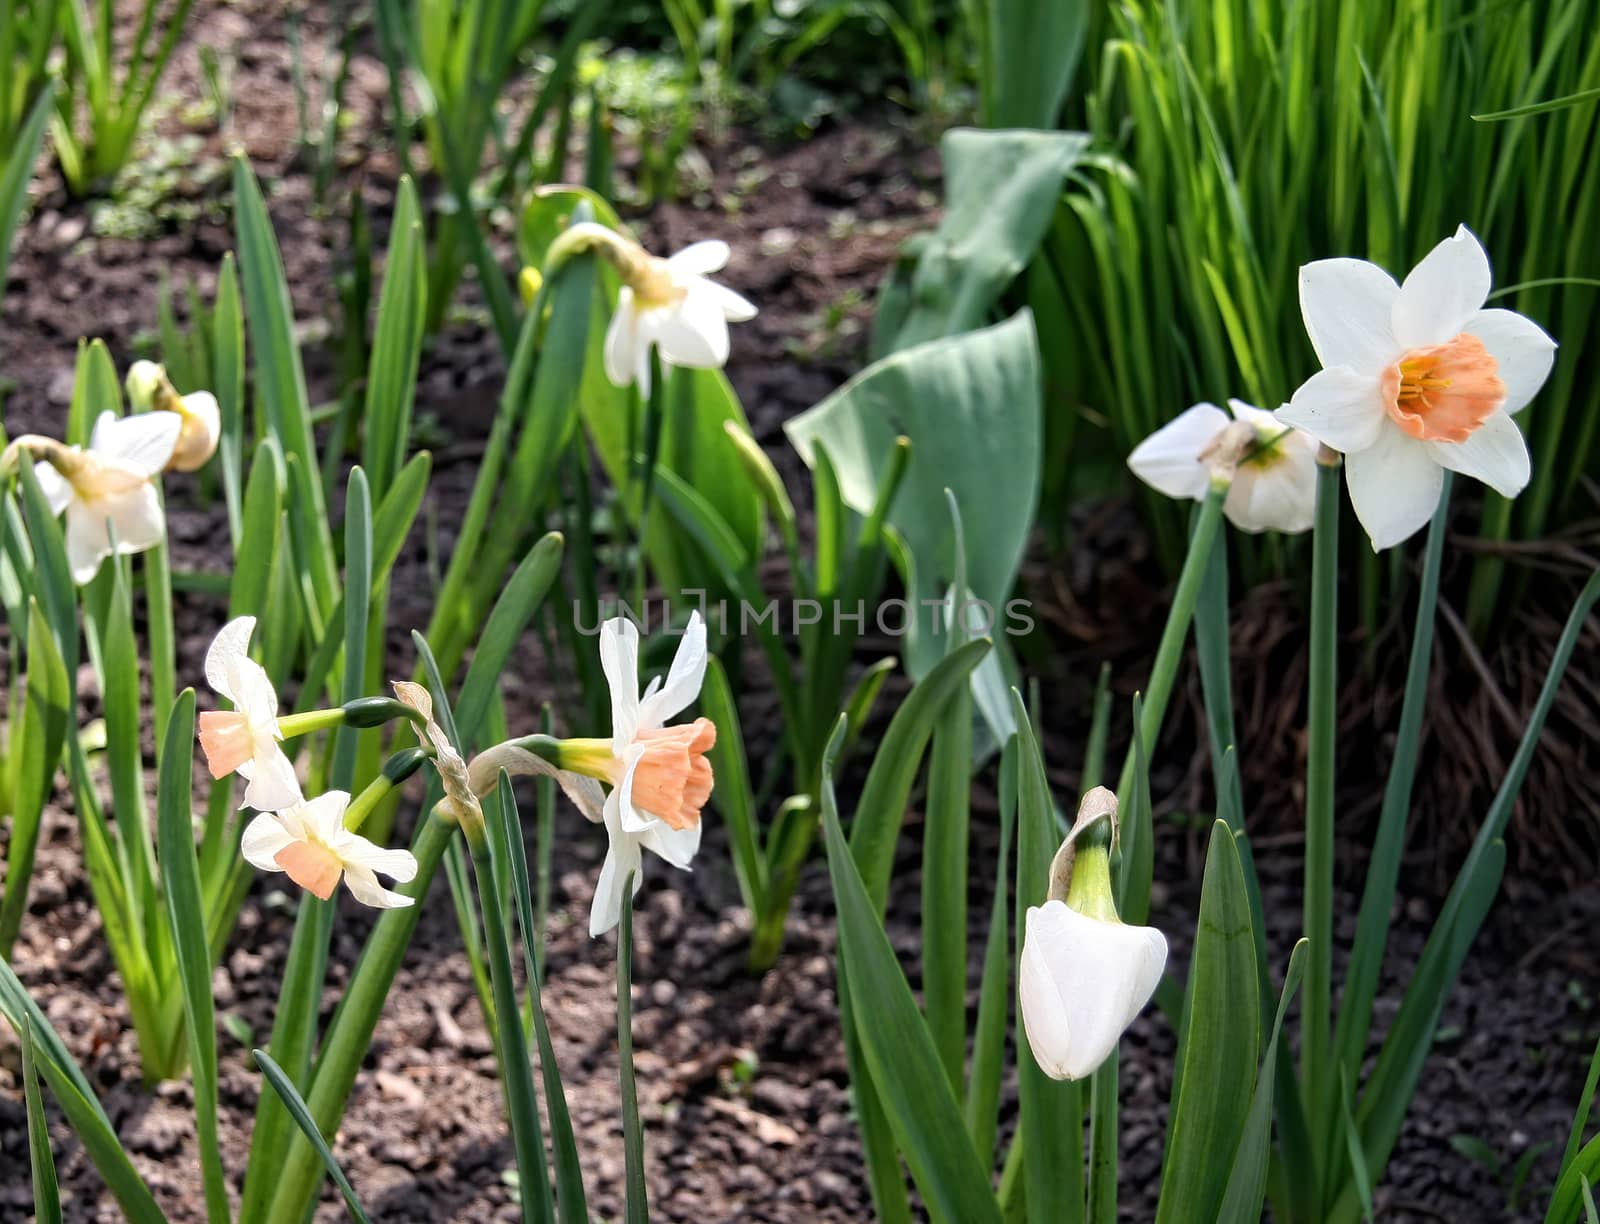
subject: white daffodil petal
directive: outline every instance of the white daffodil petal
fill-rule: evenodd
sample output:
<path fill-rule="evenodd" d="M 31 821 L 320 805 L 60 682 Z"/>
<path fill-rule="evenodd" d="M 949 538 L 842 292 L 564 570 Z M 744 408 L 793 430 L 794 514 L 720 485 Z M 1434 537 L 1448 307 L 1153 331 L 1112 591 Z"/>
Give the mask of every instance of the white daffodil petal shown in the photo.
<path fill-rule="evenodd" d="M 1481 309 L 1491 287 L 1491 272 L 1487 256 L 1477 238 L 1462 225 L 1455 234 L 1436 245 L 1410 272 L 1401 286 L 1392 311 L 1392 325 L 1396 338 L 1407 348 L 1442 344 L 1464 331 L 1467 321 Z"/>
<path fill-rule="evenodd" d="M 106 516 L 115 537 L 117 551 L 122 554 L 137 553 L 156 546 L 165 538 L 165 518 L 160 498 L 153 484 L 148 484 L 106 500 Z"/>
<path fill-rule="evenodd" d="M 1213 404 L 1201 403 L 1193 406 L 1143 440 L 1128 457 L 1128 466 L 1141 480 L 1165 495 L 1177 499 L 1204 499 L 1210 484 L 1210 471 L 1199 456 L 1230 423 L 1227 414 Z"/>
<path fill-rule="evenodd" d="M 726 364 L 730 343 L 727 321 L 716 298 L 692 287 L 676 308 L 662 317 L 658 324 L 657 340 L 663 360 L 674 365 L 692 368 L 715 368 Z"/>
<path fill-rule="evenodd" d="M 1167 951 L 1165 937 L 1152 928 L 1101 921 L 1076 912 L 1059 900 L 1027 910 L 1023 955 L 1019 967 L 1019 1003 L 1029 1044 L 1042 1069 L 1055 1079 L 1084 1079 L 1101 1065 L 1153 994 L 1165 965 Z"/>
<path fill-rule="evenodd" d="M 1373 375 L 1395 360 L 1403 350 L 1391 330 L 1391 312 L 1400 289 L 1391 276 L 1378 266 L 1362 260 L 1341 258 L 1317 261 L 1303 266 L 1299 274 L 1299 296 L 1303 319 L 1314 350 L 1324 367 L 1344 366 Z"/>
<path fill-rule="evenodd" d="M 292 763 L 284 752 L 274 743 L 268 749 L 263 746 L 251 760 L 239 766 L 237 773 L 248 780 L 239 806 L 267 812 L 280 811 L 303 802 L 303 794 Z"/>
<path fill-rule="evenodd" d="M 76 502 L 67 507 L 65 542 L 67 556 L 74 583 L 84 585 L 94 578 L 103 559 L 113 551 L 109 533 L 110 519 L 103 510 L 90 508 Z"/>
<path fill-rule="evenodd" d="M 618 387 L 626 387 L 633 381 L 636 364 L 637 339 L 637 316 L 632 306 L 633 292 L 625 286 L 621 290 L 606 333 L 603 351 L 605 372 L 609 382 Z"/>
<path fill-rule="evenodd" d="M 1377 375 L 1362 374 L 1347 366 L 1335 366 L 1316 373 L 1296 390 L 1290 402 L 1277 410 L 1276 416 L 1281 423 L 1298 427 L 1335 450 L 1351 455 L 1373 445 L 1387 419 L 1381 399 Z"/>
<path fill-rule="evenodd" d="M 414 905 L 414 899 L 384 887 L 371 870 L 359 864 L 346 863 L 343 874 L 344 883 L 357 901 L 372 908 L 385 909 L 405 908 Z"/>
<path fill-rule="evenodd" d="M 233 681 L 238 661 L 246 659 L 249 645 L 257 619 L 252 616 L 241 616 L 227 623 L 218 632 L 208 650 L 205 661 L 205 674 L 209 685 L 216 692 L 230 700 L 236 700 Z"/>
<path fill-rule="evenodd" d="M 1504 412 L 1498 412 L 1488 418 L 1461 443 L 1431 442 L 1426 444 L 1434 460 L 1444 467 L 1483 482 L 1505 497 L 1515 497 L 1527 486 L 1531 473 L 1531 461 L 1524 436 L 1513 418 Z"/>
<path fill-rule="evenodd" d="M 1345 467 L 1350 496 L 1356 515 L 1370 538 L 1376 552 L 1403 542 L 1428 522 L 1436 509 L 1443 483 L 1442 470 L 1426 443 L 1414 439 L 1395 425 L 1385 424 L 1373 446 L 1347 456 Z"/>
<path fill-rule="evenodd" d="M 654 729 L 663 726 L 667 720 L 685 709 L 696 700 L 702 687 L 708 659 L 706 627 L 698 611 L 693 610 L 689 619 L 665 681 L 657 691 L 653 687 L 640 702 L 637 724 L 638 729 Z"/>
<path fill-rule="evenodd" d="M 1260 433 L 1267 431 L 1275 431 L 1281 427 L 1274 413 L 1257 407 L 1236 398 L 1230 398 L 1227 402 L 1229 410 L 1235 419 L 1251 425 Z"/>
<path fill-rule="evenodd" d="M 727 264 L 731 253 L 729 245 L 721 240 L 704 240 L 696 242 L 667 258 L 665 262 L 673 272 L 691 276 L 706 276 L 721 270 Z"/>
<path fill-rule="evenodd" d="M 1224 514 L 1235 527 L 1252 534 L 1269 530 L 1289 534 L 1306 531 L 1314 524 L 1316 469 L 1314 450 L 1307 458 L 1303 445 L 1293 451 L 1287 450 L 1268 467 L 1259 469 L 1247 463 L 1239 468 L 1224 504 Z M 1296 430 L 1291 437 L 1308 438 Z M 1279 446 L 1287 447 L 1291 439 L 1285 439 Z"/>
<path fill-rule="evenodd" d="M 341 790 L 330 790 L 314 797 L 299 806 L 298 813 L 311 835 L 332 849 L 346 832 L 343 821 L 351 796 L 349 792 Z"/>
<path fill-rule="evenodd" d="M 616 926 L 620 920 L 625 879 L 630 872 L 635 876 L 634 893 L 638 891 L 642 875 L 642 856 L 638 840 L 621 829 L 616 796 L 615 792 L 606 800 L 604 820 L 609 840 L 608 850 L 596 884 L 596 891 L 591 910 L 590 929 L 591 938 L 600 935 Z"/>
<path fill-rule="evenodd" d="M 1479 339 L 1497 362 L 1497 374 L 1506 387 L 1505 411 L 1515 413 L 1525 406 L 1543 386 L 1553 366 L 1557 344 L 1544 330 L 1524 316 L 1506 309 L 1493 308 L 1480 311 L 1468 320 L 1464 330 Z"/>
<path fill-rule="evenodd" d="M 637 809 L 634 805 L 632 795 L 635 773 L 644 754 L 636 746 L 631 752 L 632 759 L 613 793 L 618 812 L 620 827 L 627 834 L 638 834 L 649 828 L 658 818 L 651 814 Z"/>
<path fill-rule="evenodd" d="M 703 823 L 698 821 L 691 826 L 680 830 L 674 829 L 663 822 L 656 821 L 637 837 L 639 844 L 678 869 L 690 870 L 692 861 L 700 846 Z"/>
<path fill-rule="evenodd" d="M 602 668 L 607 680 L 611 698 L 613 739 L 618 744 L 630 744 L 635 737 L 639 714 L 638 665 L 638 632 L 636 626 L 624 616 L 608 619 L 601 627 L 599 649 Z"/>
<path fill-rule="evenodd" d="M 98 418 L 91 434 L 90 449 L 112 458 L 131 464 L 148 476 L 156 475 L 166 466 L 177 443 L 182 424 L 179 414 L 167 411 L 155 411 L 119 418 L 109 412 L 103 412 Z"/>
<path fill-rule="evenodd" d="M 275 814 L 262 813 L 251 820 L 244 830 L 240 843 L 242 856 L 253 866 L 262 871 L 281 871 L 282 867 L 276 862 L 276 855 L 293 842 L 297 840 Z"/>
<path fill-rule="evenodd" d="M 356 833 L 342 828 L 331 846 L 348 868 L 352 865 L 389 876 L 401 884 L 413 880 L 417 874 L 418 864 L 411 852 L 402 848 L 386 848 L 378 845 Z"/>
<path fill-rule="evenodd" d="M 757 316 L 758 310 L 755 305 L 738 293 L 722 285 L 712 281 L 704 281 L 706 288 L 716 299 L 726 320 L 733 322 L 745 322 Z"/>
<path fill-rule="evenodd" d="M 52 464 L 42 461 L 35 463 L 34 473 L 53 515 L 60 515 L 72 501 L 73 493 L 71 485 Z"/>

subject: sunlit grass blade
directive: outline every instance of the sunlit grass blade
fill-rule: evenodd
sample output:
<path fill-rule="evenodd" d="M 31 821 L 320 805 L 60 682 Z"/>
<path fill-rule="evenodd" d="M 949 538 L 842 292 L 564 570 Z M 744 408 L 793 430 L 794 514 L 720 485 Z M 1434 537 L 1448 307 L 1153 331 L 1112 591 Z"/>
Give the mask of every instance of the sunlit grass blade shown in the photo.
<path fill-rule="evenodd" d="M 7 150 L 0 176 L 0 286 L 5 283 L 16 229 L 27 201 L 27 190 L 55 99 L 55 83 L 51 80 L 40 92 Z"/>
<path fill-rule="evenodd" d="M 711 800 L 728 827 L 735 869 L 744 905 L 754 914 L 762 912 L 767 886 L 766 861 L 761 850 L 761 835 L 757 824 L 755 796 L 752 789 L 735 699 L 720 658 L 711 655 L 700 697 L 701 712 L 717 726 L 717 740 L 709 754 L 716 781 Z"/>
<path fill-rule="evenodd" d="M 306 1104 L 290 1078 L 265 1050 L 257 1049 L 252 1051 L 252 1056 L 268 1082 L 305 1137 L 311 1142 L 322 1162 L 327 1173 L 339 1190 L 353 1219 L 362 1224 L 369 1224 L 369 1218 L 358 1200 L 353 1188 L 312 1117 Z"/>

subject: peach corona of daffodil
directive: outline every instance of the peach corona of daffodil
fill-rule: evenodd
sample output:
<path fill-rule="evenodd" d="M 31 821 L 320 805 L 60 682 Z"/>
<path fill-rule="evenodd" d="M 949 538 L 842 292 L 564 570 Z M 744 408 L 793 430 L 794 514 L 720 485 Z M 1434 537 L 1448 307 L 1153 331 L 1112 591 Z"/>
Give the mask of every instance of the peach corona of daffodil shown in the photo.
<path fill-rule="evenodd" d="M 181 420 L 180 434 L 168 465 L 170 470 L 188 472 L 200 469 L 217 450 L 221 428 L 219 404 L 211 392 L 199 391 L 180 396 L 169 380 L 163 365 L 143 359 L 130 366 L 125 382 L 130 399 L 138 408 L 175 412 Z"/>
<path fill-rule="evenodd" d="M 1376 551 L 1401 543 L 1428 522 L 1438 504 L 1445 468 L 1481 480 L 1506 497 L 1516 496 L 1529 482 L 1530 462 L 1525 440 L 1512 418 L 1542 387 L 1553 365 L 1555 344 L 1538 325 L 1511 310 L 1483 308 L 1491 286 L 1490 264 L 1480 242 L 1463 226 L 1431 250 L 1400 284 L 1376 264 L 1354 259 L 1329 259 L 1308 264 L 1300 270 L 1300 302 L 1310 340 L 1324 368 L 1299 388 L 1277 416 L 1344 454 L 1351 501 Z"/>
<path fill-rule="evenodd" d="M 1153 928 L 1122 924 L 1116 911 L 1108 868 L 1115 836 L 1117 800 L 1109 790 L 1097 786 L 1083 797 L 1075 824 L 1052 863 L 1049 896 L 1044 905 L 1029 907 L 1019 968 L 1019 1008 L 1027 1040 L 1040 1068 L 1053 1079 L 1081 1080 L 1092 1074 L 1114 1050 L 1121 1036 L 1150 999 L 1164 970 L 1168 950 L 1164 936 Z"/>
<path fill-rule="evenodd" d="M 7 448 L 8 468 L 11 457 L 25 451 L 36 459 L 34 472 L 53 512 L 66 514 L 65 547 L 73 578 L 80 586 L 93 579 L 106 555 L 139 553 L 158 544 L 165 538 L 165 521 L 159 493 L 152 482 L 170 460 L 180 432 L 181 419 L 174 413 L 151 412 L 120 418 L 107 411 L 97 419 L 87 448 L 67 445 L 53 439 L 28 434 L 18 438 Z"/>
<path fill-rule="evenodd" d="M 215 691 L 233 703 L 233 710 L 202 712 L 198 719 L 198 735 L 212 777 L 219 779 L 235 772 L 248 781 L 240 805 L 264 812 L 280 811 L 302 802 L 302 792 L 290 760 L 279 745 L 283 737 L 279 724 L 277 694 L 264 669 L 247 655 L 256 619 L 247 615 L 228 622 L 218 633 L 207 653 L 205 669 L 208 682 Z"/>
<path fill-rule="evenodd" d="M 1142 441 L 1127 458 L 1128 466 L 1142 481 L 1171 498 L 1204 501 L 1215 478 L 1226 479 L 1229 467 L 1233 473 L 1222 511 L 1234 526 L 1251 534 L 1269 530 L 1287 533 L 1303 532 L 1312 526 L 1315 505 L 1317 441 L 1308 434 L 1280 423 L 1272 414 L 1233 398 L 1228 401 L 1232 416 L 1210 403 L 1196 404 Z"/>
<path fill-rule="evenodd" d="M 601 934 L 620 922 L 624 880 L 633 872 L 635 893 L 640 885 L 643 850 L 650 850 L 678 868 L 688 869 L 701 841 L 700 814 L 713 788 L 712 767 L 704 754 L 715 744 L 716 728 L 706 717 L 670 727 L 664 724 L 698 698 L 707 662 L 706 629 L 697 611 L 692 614 L 664 683 L 658 676 L 641 695 L 638 686 L 638 631 L 625 617 L 608 620 L 600 630 L 600 655 L 612 697 L 613 736 L 608 740 L 562 740 L 561 767 L 611 785 L 601 813 L 610 844 L 598 881 L 591 916 L 591 935 Z"/>
<path fill-rule="evenodd" d="M 253 819 L 242 834 L 241 851 L 250 864 L 266 872 L 285 871 L 294 882 L 323 900 L 329 900 L 341 878 L 355 898 L 365 905 L 385 909 L 411 906 L 414 899 L 386 889 L 376 878 L 379 871 L 402 883 L 415 879 L 418 863 L 408 850 L 382 848 L 344 826 L 344 815 L 350 803 L 349 792 L 334 790 L 274 813 L 262 813 Z"/>

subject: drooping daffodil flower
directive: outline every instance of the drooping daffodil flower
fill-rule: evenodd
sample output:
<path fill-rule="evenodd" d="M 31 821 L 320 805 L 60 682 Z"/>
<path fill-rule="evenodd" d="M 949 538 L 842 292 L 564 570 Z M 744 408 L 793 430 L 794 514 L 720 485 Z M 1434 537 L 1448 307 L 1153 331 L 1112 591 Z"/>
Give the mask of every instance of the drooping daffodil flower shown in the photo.
<path fill-rule="evenodd" d="M 1299 388 L 1277 416 L 1344 454 L 1351 501 L 1376 551 L 1401 543 L 1429 521 L 1438 503 L 1445 468 L 1479 480 L 1511 498 L 1529 483 L 1530 461 L 1526 443 L 1513 417 L 1540 390 L 1552 367 L 1556 345 L 1538 325 L 1511 310 L 1484 307 L 1492 283 L 1488 257 L 1476 237 L 1463 226 L 1431 250 L 1400 284 L 1376 264 L 1354 259 L 1325 259 L 1302 267 L 1299 280 L 1302 315 L 1322 369 Z"/>
<path fill-rule="evenodd" d="M 1229 482 L 1222 512 L 1234 526 L 1251 534 L 1269 530 L 1292 534 L 1309 530 L 1314 519 L 1317 441 L 1308 434 L 1280 423 L 1274 415 L 1236 399 L 1228 400 L 1232 415 L 1209 403 L 1196 404 L 1142 441 L 1128 457 L 1128 466 L 1142 481 L 1171 498 L 1203 501 L 1216 480 Z"/>
<path fill-rule="evenodd" d="M 73 580 L 81 585 L 93 579 L 105 557 L 114 554 L 132 554 L 152 548 L 165 538 L 165 515 L 153 479 L 167 466 L 179 436 L 182 420 L 174 413 L 152 412 L 121 418 L 107 411 L 97 418 L 87 447 L 68 446 L 55 439 L 33 435 L 19 436 L 7 448 L 0 470 L 7 470 L 24 452 L 35 459 L 34 473 L 53 513 L 65 513 L 65 548 Z"/>
<path fill-rule="evenodd" d="M 233 704 L 233 710 L 201 712 L 198 719 L 198 735 L 212 778 L 220 779 L 236 772 L 248 782 L 240 804 L 266 813 L 282 810 L 302 802 L 302 792 L 292 764 L 280 746 L 283 736 L 278 717 L 278 697 L 264 669 L 247 655 L 256 619 L 245 615 L 227 623 L 219 632 L 207 652 L 205 670 L 209 686 Z"/>
<path fill-rule="evenodd" d="M 156 362 L 141 360 L 130 366 L 125 383 L 130 399 L 137 408 L 175 412 L 181 420 L 180 434 L 167 466 L 170 470 L 187 472 L 199 470 L 217 450 L 221 430 L 220 409 L 215 396 L 208 390 L 179 395 L 169 380 L 164 367 Z"/>
<path fill-rule="evenodd" d="M 1019 1009 L 1029 1046 L 1039 1067 L 1053 1079 L 1079 1080 L 1090 1076 L 1110 1055 L 1123 1033 L 1151 998 L 1166 964 L 1167 946 L 1164 936 L 1154 928 L 1122 924 L 1115 908 L 1109 866 L 1115 836 L 1117 800 L 1108 789 L 1097 787 L 1084 795 L 1075 824 L 1052 863 L 1049 897 L 1042 906 L 1028 907 L 1019 972 Z"/>
<path fill-rule="evenodd" d="M 730 252 L 728 244 L 719 240 L 699 241 L 665 259 L 645 254 L 631 279 L 621 287 L 604 343 L 604 362 L 608 380 L 620 387 L 636 382 L 641 395 L 648 395 L 651 381 L 650 351 L 654 345 L 665 365 L 715 369 L 725 365 L 731 350 L 728 323 L 754 319 L 758 309 L 745 298 L 708 277 L 726 266 Z"/>
<path fill-rule="evenodd" d="M 714 788 L 712 768 L 706 754 L 715 744 L 716 728 L 706 717 L 669 727 L 666 723 L 698 698 L 707 663 L 706 628 L 697 611 L 691 615 L 665 681 L 655 678 L 641 696 L 638 685 L 638 631 L 632 622 L 619 616 L 602 624 L 599 651 L 612 698 L 613 737 L 606 740 L 561 740 L 560 762 L 563 769 L 610 785 L 600 812 L 610 843 L 597 885 L 589 926 L 593 936 L 613 928 L 620 919 L 624 882 L 631 871 L 636 892 L 640 884 L 643 850 L 649 850 L 678 868 L 688 869 L 701 841 L 701 810 Z"/>
<path fill-rule="evenodd" d="M 358 902 L 380 909 L 412 906 L 413 899 L 385 888 L 376 877 L 380 872 L 402 883 L 415 879 L 418 863 L 408 850 L 383 848 L 345 827 L 344 818 L 351 801 L 349 792 L 334 790 L 276 812 L 257 815 L 242 833 L 241 850 L 247 861 L 264 872 L 286 871 L 292 881 L 323 900 L 329 900 L 341 878 Z"/>

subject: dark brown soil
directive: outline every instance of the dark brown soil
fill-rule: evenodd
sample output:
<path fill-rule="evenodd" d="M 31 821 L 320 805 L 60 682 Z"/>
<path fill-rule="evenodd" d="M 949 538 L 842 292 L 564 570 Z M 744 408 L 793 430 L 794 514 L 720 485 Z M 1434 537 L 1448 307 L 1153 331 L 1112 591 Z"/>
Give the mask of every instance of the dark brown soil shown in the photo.
<path fill-rule="evenodd" d="M 757 979 L 743 970 L 748 929 L 720 828 L 712 827 L 692 875 L 651 863 L 636 928 L 635 1035 L 653 1211 L 664 1220 L 854 1221 L 869 1217 L 834 1003 L 832 896 L 820 861 L 805 872 L 778 967 Z M 153 324 L 159 277 L 196 278 L 207 294 L 230 239 L 226 177 L 204 169 L 238 141 L 265 182 L 299 317 L 311 339 L 313 398 L 334 393 L 326 345 L 345 222 L 313 213 L 308 175 L 293 160 L 294 107 L 279 3 L 201 1 L 165 91 L 181 103 L 198 97 L 198 46 L 238 53 L 232 128 L 203 135 L 182 194 L 202 216 L 140 240 L 94 237 L 91 209 L 67 200 L 52 176 L 18 247 L 0 317 L 0 368 L 16 386 L 6 401 L 6 430 L 57 432 L 67 403 L 78 336 L 103 337 L 121 363 Z M 834 127 L 801 146 L 763 148 L 739 136 L 705 148 L 714 187 L 638 219 L 643 237 L 659 250 L 719 234 L 735 246 L 727 281 L 762 305 L 759 319 L 736 330 L 731 374 L 758 434 L 788 475 L 799 475 L 779 427 L 859 368 L 872 294 L 903 236 L 926 223 L 938 183 L 931 136 L 884 116 Z M 1405 1135 L 1376 1198 L 1384 1220 L 1535 1219 L 1556 1164 L 1598 1026 L 1591 986 L 1600 976 L 1590 932 L 1600 915 L 1600 891 L 1552 889 L 1533 871 L 1510 881 L 1449 1005 Z M 377 1221 L 516 1219 L 503 1101 L 444 882 L 437 882 L 363 1070 L 335 1150 Z M 85 1068 L 171 1219 L 203 1219 L 187 1085 L 143 1091 L 123 996 L 85 883 L 70 806 L 50 810 L 15 967 Z M 1041 609 L 1047 748 L 1059 794 L 1075 789 L 1094 676 L 1110 660 L 1122 697 L 1146 676 L 1166 599 L 1143 535 L 1125 504 L 1084 510 L 1069 554 L 1031 562 L 1025 583 Z M 587 938 L 586 912 L 604 846 L 591 826 L 567 811 L 559 818 L 546 1002 L 597 1218 L 619 1214 L 623 1179 L 614 1021 L 614 941 Z M 1245 598 L 1234 630 L 1247 797 L 1277 970 L 1300 927 L 1298 828 L 1304 633 L 1295 592 L 1267 586 Z M 1392 1015 L 1443 889 L 1517 734 L 1503 717 L 1435 718 L 1411 838 L 1413 855 L 1378 1023 Z M 1208 792 L 1196 679 L 1187 675 L 1157 759 L 1160 830 L 1155 915 L 1183 964 L 1195 914 Z M 444 436 L 431 497 L 447 539 L 471 484 L 471 458 L 502 374 L 494 337 L 471 318 L 455 320 L 424 356 L 417 412 L 434 416 Z M 1341 910 L 1352 927 L 1372 814 L 1353 800 L 1375 797 L 1397 712 L 1397 688 L 1359 680 L 1362 642 L 1351 641 L 1343 753 Z M 1136 1024 L 1123 1055 L 1124 1219 L 1147 1220 L 1157 1183 L 1173 1042 L 1166 1019 L 1151 1013 Z M 292 901 L 258 882 L 215 981 L 219 1010 L 266 1037 L 293 922 Z M 1561 611 L 1555 594 L 1533 602 L 1515 628 L 1516 648 L 1491 653 L 1486 684 L 1442 624 L 1436 672 L 1469 677 L 1439 691 L 1441 709 L 1493 710 L 1496 686 L 1510 712 L 1527 711 Z M 1571 805 L 1574 853 L 1593 852 L 1594 668 L 1584 664 L 1551 725 L 1556 763 L 1531 779 L 1530 806 Z M 381 65 L 369 55 L 355 64 L 340 186 L 359 182 L 381 245 L 396 172 L 381 138 L 385 83 Z M 15 1045 L 0 1037 L 0 1219 L 22 1218 L 32 1209 Z M 224 1144 L 230 1171 L 240 1176 L 260 1079 L 238 1039 L 221 1035 Z M 69 1219 L 118 1218 L 87 1159 L 51 1111 Z M 177 566 L 217 570 L 226 536 L 215 508 L 181 503 L 171 516 Z M 890 929 L 914 979 L 920 828 L 911 812 L 896 875 Z M 1542 1144 L 1519 1210 L 1492 1175 L 1451 1148 L 1458 1135 L 1484 1140 L 1507 1166 Z M 181 680 L 191 683 L 222 610 L 200 597 L 183 598 Z M 332 1008 L 370 924 L 369 912 L 341 908 L 324 1006 Z M 507 685 L 511 716 L 531 718 L 551 679 L 532 647 L 517 654 Z M 1396 608 L 1373 648 L 1373 675 L 1400 675 L 1409 613 Z M 972 879 L 991 880 L 996 850 L 991 798 L 979 787 Z M 428 615 L 420 553 L 401 560 L 416 576 L 395 623 Z M 747 715 L 753 758 L 771 745 L 777 729 L 756 694 Z M 313 70 L 322 40 L 313 8 L 304 35 Z M 973 895 L 974 930 L 988 909 L 982 885 Z M 409 647 L 397 632 L 395 667 L 409 668 Z M 317 1218 L 343 1218 L 330 1194 Z M 182 130 L 175 106 L 161 130 Z"/>

